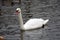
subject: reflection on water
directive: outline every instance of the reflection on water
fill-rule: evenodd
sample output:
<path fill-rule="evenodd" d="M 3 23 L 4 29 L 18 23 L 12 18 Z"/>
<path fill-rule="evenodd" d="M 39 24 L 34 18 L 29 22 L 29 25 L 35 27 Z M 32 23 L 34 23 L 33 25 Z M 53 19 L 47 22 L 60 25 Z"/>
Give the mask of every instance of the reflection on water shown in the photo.
<path fill-rule="evenodd" d="M 41 29 L 32 30 L 28 31 L 23 31 L 25 32 L 21 31 L 21 40 L 31 40 L 29 39 L 34 40 L 35 38 L 39 39 L 44 38 L 42 37 L 46 35 L 46 34 L 45 30 L 44 32 L 45 28 L 41 28 Z"/>

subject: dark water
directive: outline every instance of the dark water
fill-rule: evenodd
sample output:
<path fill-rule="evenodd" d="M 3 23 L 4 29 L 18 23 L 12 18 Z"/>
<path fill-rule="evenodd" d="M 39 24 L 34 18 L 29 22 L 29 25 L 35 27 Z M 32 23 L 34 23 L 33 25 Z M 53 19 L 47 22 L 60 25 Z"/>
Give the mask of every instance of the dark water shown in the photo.
<path fill-rule="evenodd" d="M 43 18 L 43 19 L 48 19 L 51 20 L 47 23 L 47 25 L 45 26 L 46 28 L 41 28 L 42 29 L 32 30 L 32 31 L 26 31 L 23 33 L 23 38 L 24 40 L 60 40 L 60 1 L 59 0 L 30 0 L 31 1 L 31 5 L 30 5 L 30 13 L 32 15 L 32 18 Z M 15 9 L 18 7 L 14 6 L 14 7 L 10 7 L 7 9 L 7 7 L 5 8 L 5 7 L 2 7 L 2 10 L 10 10 L 10 11 L 9 11 L 2 16 L 0 16 L 0 35 L 3 35 L 5 37 L 5 40 L 20 40 L 21 37 L 21 32 L 20 33 L 19 22 L 18 22 L 18 19 L 17 16 L 15 16 L 13 14 L 15 12 Z M 24 19 L 24 24 L 29 19 L 31 19 L 25 16 L 29 16 L 25 14 L 28 14 L 24 11 L 26 6 L 27 7 L 25 3 L 26 2 L 26 0 L 22 0 L 22 6 L 21 6 L 21 9 L 22 9 L 23 19 Z M 11 10 L 14 10 L 13 12 L 10 13 Z M 5 15 L 10 15 L 10 16 L 5 16 Z M 9 13 L 9 14 L 8 13 Z M 11 16 L 12 15 L 12 16 Z"/>

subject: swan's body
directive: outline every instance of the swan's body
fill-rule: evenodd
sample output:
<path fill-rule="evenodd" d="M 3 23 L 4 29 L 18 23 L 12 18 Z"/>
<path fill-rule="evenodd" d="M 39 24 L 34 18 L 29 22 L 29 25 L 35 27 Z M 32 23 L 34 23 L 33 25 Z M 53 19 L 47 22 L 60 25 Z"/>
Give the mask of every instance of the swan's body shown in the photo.
<path fill-rule="evenodd" d="M 18 8 L 16 9 L 18 13 L 19 21 L 21 27 L 19 27 L 23 30 L 27 30 L 39 28 L 46 24 L 49 20 L 50 19 L 44 20 L 41 18 L 35 18 L 28 20 L 23 26 L 23 21 L 22 17 L 21 10 L 22 9 Z"/>
<path fill-rule="evenodd" d="M 44 21 L 46 20 L 44 20 L 40 18 L 41 19 L 35 18 L 33 19 L 31 19 L 27 21 L 24 25 L 24 29 L 30 30 L 28 29 L 34 29 L 42 27 L 44 25 Z"/>

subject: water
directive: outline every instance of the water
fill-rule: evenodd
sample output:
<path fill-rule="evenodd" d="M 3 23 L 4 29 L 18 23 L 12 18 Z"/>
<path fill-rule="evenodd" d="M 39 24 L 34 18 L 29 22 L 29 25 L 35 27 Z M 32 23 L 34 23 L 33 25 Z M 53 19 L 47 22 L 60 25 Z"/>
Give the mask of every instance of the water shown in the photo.
<path fill-rule="evenodd" d="M 60 1 L 56 0 L 48 0 L 50 1 L 46 0 L 47 1 L 41 0 L 31 0 L 32 2 L 33 3 L 29 6 L 31 6 L 30 9 L 30 14 L 32 14 L 32 18 L 38 18 L 49 19 L 49 22 L 47 24 L 47 28 L 43 28 L 35 30 L 29 31 L 27 31 L 23 32 L 23 40 L 60 40 L 60 4 L 59 6 L 60 2 Z M 3 35 L 5 38 L 5 40 L 20 40 L 21 39 L 21 35 L 20 28 L 17 16 L 6 16 L 2 15 L 0 18 L 0 35 Z M 21 9 L 22 7 L 22 12 L 23 16 L 25 16 L 24 14 L 28 14 L 25 12 L 24 11 L 25 8 L 23 8 L 27 5 L 23 3 L 25 2 L 23 2 L 22 6 Z M 29 17 L 24 17 L 23 17 L 23 18 L 25 23 L 28 19 L 27 18 Z M 13 7 L 10 9 L 13 10 L 12 8 L 16 8 L 18 7 Z M 10 14 L 4 14 L 7 15 L 11 15 L 14 13 Z M 11 11 L 7 12 L 10 13 L 10 12 Z M 9 10 L 8 8 L 7 10 Z M 25 0 L 25 1 L 26 1 L 27 0 Z M 5 9 L 4 8 L 4 10 L 5 10 Z M 14 11 L 15 13 L 15 10 Z M 29 19 L 30 19 L 31 18 L 29 18 Z"/>

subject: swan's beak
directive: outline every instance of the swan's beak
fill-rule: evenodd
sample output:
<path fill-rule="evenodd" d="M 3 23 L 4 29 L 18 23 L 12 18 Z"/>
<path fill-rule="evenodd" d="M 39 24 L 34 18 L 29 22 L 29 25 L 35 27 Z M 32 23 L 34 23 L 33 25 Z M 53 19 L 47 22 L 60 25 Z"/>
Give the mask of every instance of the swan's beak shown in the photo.
<path fill-rule="evenodd" d="M 19 13 L 18 11 L 20 10 L 16 10 L 16 15 L 20 14 Z"/>

